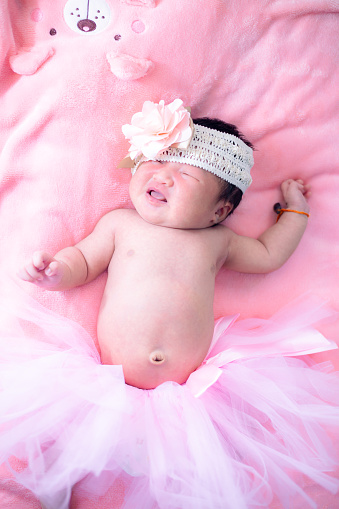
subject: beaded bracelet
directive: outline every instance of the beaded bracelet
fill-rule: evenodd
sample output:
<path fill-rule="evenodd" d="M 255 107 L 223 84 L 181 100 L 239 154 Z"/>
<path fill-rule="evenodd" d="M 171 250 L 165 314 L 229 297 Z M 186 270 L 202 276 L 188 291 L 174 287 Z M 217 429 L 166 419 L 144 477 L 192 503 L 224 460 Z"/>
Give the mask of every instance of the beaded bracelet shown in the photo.
<path fill-rule="evenodd" d="M 274 210 L 278 215 L 278 216 L 276 221 L 277 223 L 281 216 L 284 212 L 291 212 L 303 215 L 306 215 L 309 219 L 310 215 L 309 214 L 303 211 L 297 211 L 297 210 L 281 208 L 281 207 L 280 203 L 276 203 L 273 208 Z"/>

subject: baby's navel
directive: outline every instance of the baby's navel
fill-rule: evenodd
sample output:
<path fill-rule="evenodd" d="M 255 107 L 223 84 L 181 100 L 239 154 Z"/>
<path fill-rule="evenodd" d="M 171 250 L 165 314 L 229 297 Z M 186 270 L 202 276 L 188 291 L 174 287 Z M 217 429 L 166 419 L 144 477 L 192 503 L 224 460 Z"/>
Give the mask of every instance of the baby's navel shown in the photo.
<path fill-rule="evenodd" d="M 135 251 L 132 249 L 131 249 L 127 252 L 127 256 L 129 257 L 134 255 Z"/>
<path fill-rule="evenodd" d="M 158 350 L 154 351 L 150 354 L 149 359 L 152 364 L 156 364 L 157 365 L 161 364 L 165 361 L 165 357 L 163 352 L 161 350 Z"/>

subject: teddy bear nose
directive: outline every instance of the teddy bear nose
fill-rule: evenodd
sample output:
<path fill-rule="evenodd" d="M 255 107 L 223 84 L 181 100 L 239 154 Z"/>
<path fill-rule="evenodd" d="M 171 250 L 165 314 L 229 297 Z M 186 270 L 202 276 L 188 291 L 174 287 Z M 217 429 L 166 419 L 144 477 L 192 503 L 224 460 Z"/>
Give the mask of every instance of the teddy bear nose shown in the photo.
<path fill-rule="evenodd" d="M 89 19 L 83 19 L 78 22 L 77 25 L 80 30 L 84 32 L 90 32 L 95 30 L 97 25 L 96 24 L 93 20 Z"/>

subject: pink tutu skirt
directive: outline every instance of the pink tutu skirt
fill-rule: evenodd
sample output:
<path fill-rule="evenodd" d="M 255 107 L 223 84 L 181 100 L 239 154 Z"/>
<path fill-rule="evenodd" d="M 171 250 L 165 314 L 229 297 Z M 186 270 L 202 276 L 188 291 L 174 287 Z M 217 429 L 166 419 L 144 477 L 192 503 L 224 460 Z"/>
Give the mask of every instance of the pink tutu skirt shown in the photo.
<path fill-rule="evenodd" d="M 169 381 L 152 390 L 142 390 L 125 384 L 122 368 L 118 365 L 102 365 L 95 345 L 85 330 L 78 325 L 47 310 L 17 290 L 13 301 L 7 295 L 0 307 L 0 461 L 10 468 L 15 480 L 33 492 L 48 509 L 67 509 L 73 485 L 95 500 L 122 477 L 129 481 L 123 507 L 130 509 L 241 509 L 269 507 L 272 501 L 279 499 L 282 506 L 290 508 L 295 497 L 303 498 L 300 507 L 316 507 L 302 487 L 310 480 L 335 494 L 339 483 L 331 474 L 338 464 L 328 432 L 337 433 L 339 422 L 339 382 L 329 363 L 313 364 L 305 354 L 333 349 L 334 345 L 313 328 L 312 324 L 329 316 L 332 312 L 312 299 L 295 303 L 267 320 L 238 320 L 228 317 L 217 321 L 212 345 L 204 363 L 182 386 Z M 25 468 L 13 468 L 13 457 L 25 462 Z"/>

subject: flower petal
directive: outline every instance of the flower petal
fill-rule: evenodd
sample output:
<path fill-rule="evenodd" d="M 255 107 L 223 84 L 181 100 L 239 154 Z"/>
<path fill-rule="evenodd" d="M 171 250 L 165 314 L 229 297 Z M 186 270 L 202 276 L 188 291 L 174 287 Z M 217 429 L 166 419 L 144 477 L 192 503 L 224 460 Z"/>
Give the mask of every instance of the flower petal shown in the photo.
<path fill-rule="evenodd" d="M 184 107 L 181 99 L 176 99 L 166 106 L 163 100 L 158 103 L 154 103 L 150 101 L 145 101 L 142 107 L 142 111 L 134 114 L 131 120 L 131 124 L 125 124 L 122 128 L 123 133 L 131 145 L 129 152 L 130 157 L 133 158 L 142 154 L 149 158 L 155 159 L 158 153 L 173 145 L 186 149 L 192 137 L 193 129 L 192 120 L 188 111 Z"/>

